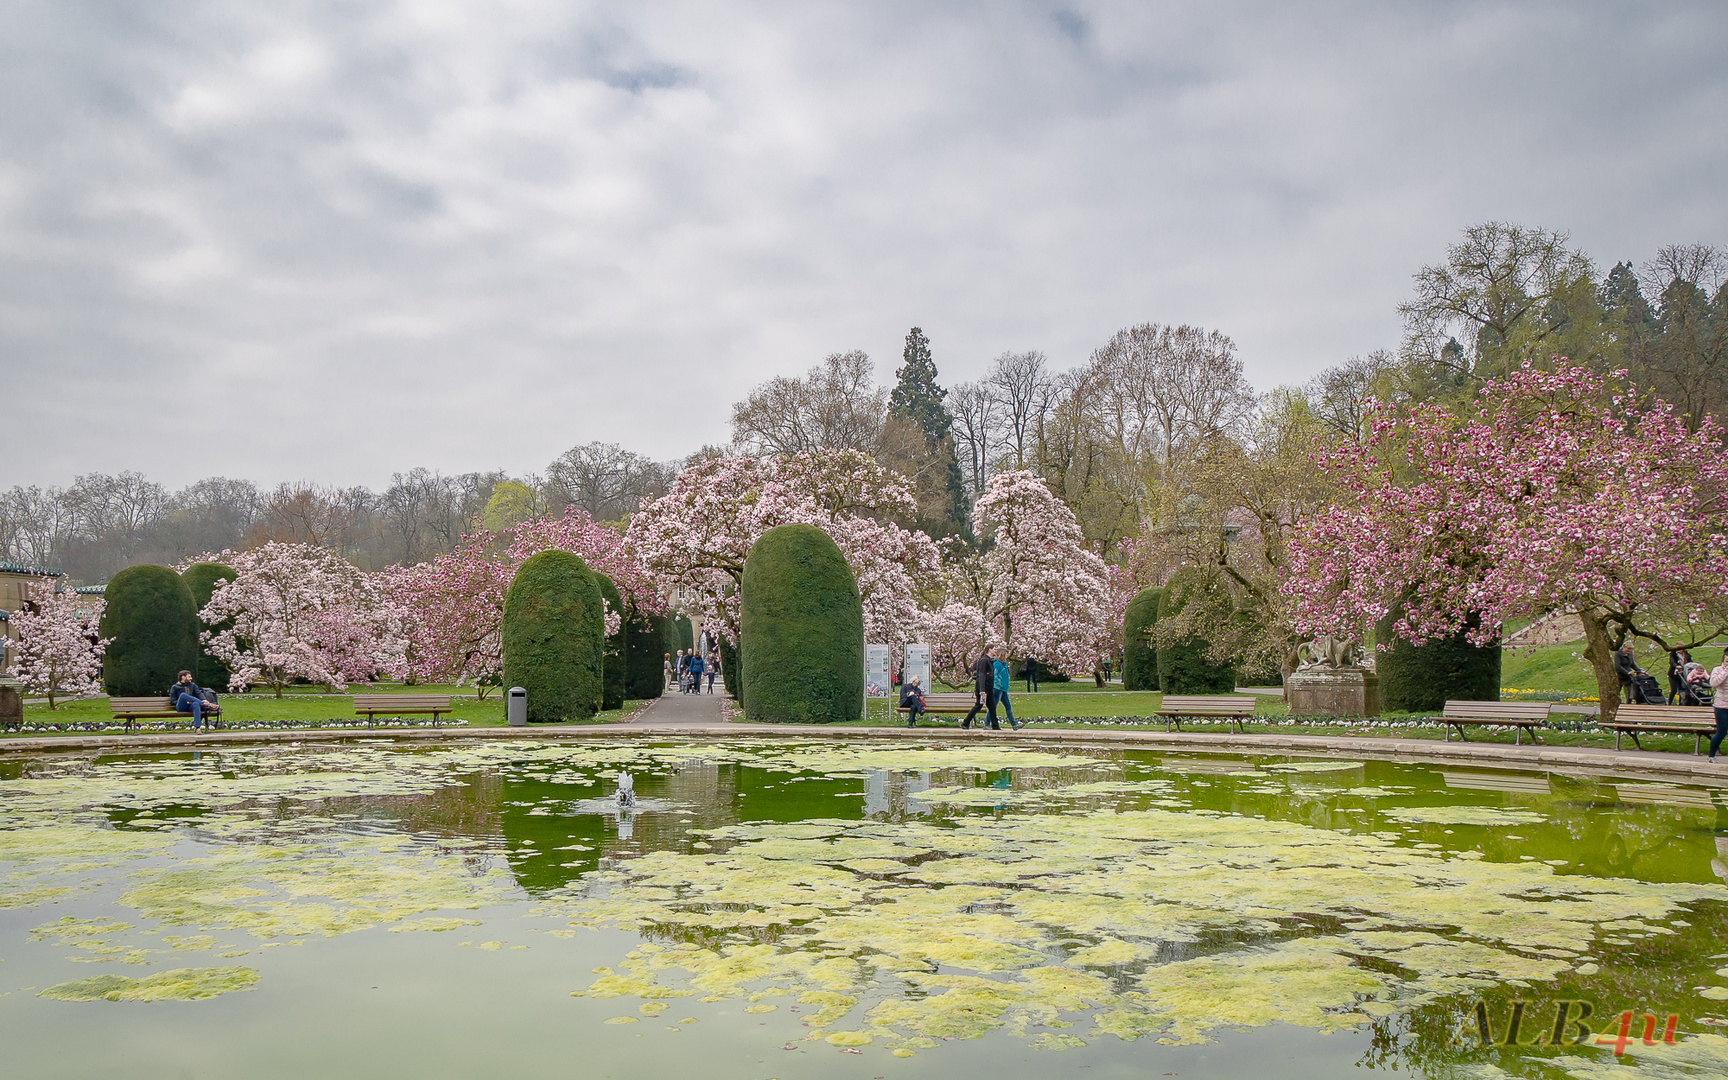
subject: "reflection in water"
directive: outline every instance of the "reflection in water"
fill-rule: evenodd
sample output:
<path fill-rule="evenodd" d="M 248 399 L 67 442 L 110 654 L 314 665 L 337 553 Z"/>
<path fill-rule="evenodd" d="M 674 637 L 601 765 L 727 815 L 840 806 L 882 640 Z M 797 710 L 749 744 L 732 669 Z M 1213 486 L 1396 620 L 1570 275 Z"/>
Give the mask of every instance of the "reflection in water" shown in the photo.
<path fill-rule="evenodd" d="M 1457 1035 L 1478 1004 L 1502 1026 L 1515 999 L 1536 1011 L 1565 1000 L 1682 1013 L 1690 1035 L 1720 1006 L 1686 988 L 1720 986 L 1728 842 L 1713 791 L 1694 786 L 1576 776 L 1439 769 L 1418 765 L 1152 754 L 1138 751 L 892 750 L 827 743 L 664 745 L 497 745 L 482 748 L 225 751 L 8 762 L 0 777 L 0 906 L 26 911 L 38 958 L 1 936 L 8 978 L 43 964 L 29 986 L 69 985 L 178 950 L 213 969 L 239 955 L 233 934 L 336 942 L 363 929 L 458 931 L 406 935 L 503 951 L 512 934 L 556 935 L 574 990 L 630 1019 L 739 1001 L 812 1030 L 833 1047 L 922 1052 L 945 1040 L 1001 1032 L 1039 1048 L 1103 1053 L 1123 1038 L 1237 1043 L 1236 1029 L 1272 1024 L 1336 1032 L 1365 1066 L 1467 1076 L 1490 1060 L 1515 1075 L 1587 1075 L 1541 1049 L 1491 1052 Z M 55 923 L 73 887 L 101 894 L 105 921 Z M 256 959 L 262 996 L 306 987 Z M 614 942 L 589 928 L 619 928 L 639 935 L 637 948 L 594 955 Z M 0 988 L 0 1017 L 36 999 Z M 67 972 L 66 949 L 103 967 Z M 123 863 L 130 843 L 158 869 Z M 323 954 L 330 973 L 347 972 L 339 951 Z"/>

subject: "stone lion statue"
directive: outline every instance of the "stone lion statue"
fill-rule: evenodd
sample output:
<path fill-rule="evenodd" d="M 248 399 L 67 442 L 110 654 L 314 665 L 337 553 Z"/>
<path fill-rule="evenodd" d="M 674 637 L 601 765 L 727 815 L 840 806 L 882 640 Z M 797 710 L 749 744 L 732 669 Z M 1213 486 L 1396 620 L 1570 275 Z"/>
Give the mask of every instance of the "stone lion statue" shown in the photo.
<path fill-rule="evenodd" d="M 1363 663 L 1364 649 L 1362 642 L 1355 636 L 1343 636 L 1322 635 L 1298 647 L 1299 669 L 1361 667 Z"/>

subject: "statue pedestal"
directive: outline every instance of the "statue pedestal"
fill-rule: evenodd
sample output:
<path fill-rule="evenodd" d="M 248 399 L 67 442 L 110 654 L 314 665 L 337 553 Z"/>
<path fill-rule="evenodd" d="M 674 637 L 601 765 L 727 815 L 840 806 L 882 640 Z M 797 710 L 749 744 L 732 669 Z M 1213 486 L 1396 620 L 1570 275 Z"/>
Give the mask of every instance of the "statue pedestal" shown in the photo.
<path fill-rule="evenodd" d="M 0 730 L 10 727 L 21 727 L 23 716 L 23 696 L 24 688 L 22 683 L 10 677 L 0 675 Z"/>
<path fill-rule="evenodd" d="M 1378 716 L 1381 710 L 1378 675 L 1373 671 L 1357 667 L 1315 667 L 1295 671 L 1286 680 L 1286 699 L 1290 716 Z"/>

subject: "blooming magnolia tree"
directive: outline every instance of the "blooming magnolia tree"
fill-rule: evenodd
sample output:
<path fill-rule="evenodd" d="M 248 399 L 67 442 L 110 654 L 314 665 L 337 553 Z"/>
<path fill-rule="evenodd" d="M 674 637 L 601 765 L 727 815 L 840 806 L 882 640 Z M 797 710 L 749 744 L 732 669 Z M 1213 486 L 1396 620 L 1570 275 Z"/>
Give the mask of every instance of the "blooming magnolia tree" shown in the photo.
<path fill-rule="evenodd" d="M 202 632 L 207 649 L 226 663 L 232 673 L 230 687 L 240 691 L 258 682 L 273 687 L 279 697 L 283 686 L 299 678 L 344 689 L 351 680 L 367 681 L 402 671 L 409 642 L 407 630 L 381 576 L 367 574 L 332 552 L 310 545 L 273 542 L 240 554 L 223 553 L 222 561 L 236 571 L 236 579 L 219 584 L 199 616 L 210 626 L 227 624 L 226 630 Z"/>
<path fill-rule="evenodd" d="M 992 478 L 973 509 L 974 531 L 990 538 L 990 545 L 972 568 L 962 564 L 948 576 L 951 583 L 963 579 L 961 600 L 981 611 L 997 639 L 1015 656 L 1030 656 L 1071 673 L 1092 671 L 1112 642 L 1126 602 L 1099 555 L 1089 548 L 1073 513 L 1034 472 L 1024 470 L 1000 473 Z"/>
<path fill-rule="evenodd" d="M 50 586 L 37 584 L 27 587 L 27 601 L 22 610 L 12 614 L 10 621 L 20 637 L 16 650 L 16 675 L 29 691 L 46 695 L 50 709 L 56 708 L 56 699 L 87 697 L 101 692 L 102 657 L 111 639 L 100 638 L 97 631 L 105 602 L 99 597 L 82 596 L 70 591 L 56 594 Z"/>
<path fill-rule="evenodd" d="M 496 681 L 502 666 L 501 624 L 504 595 L 520 564 L 544 549 L 571 551 L 614 582 L 627 604 L 648 612 L 659 612 L 664 604 L 641 565 L 625 551 L 621 534 L 592 520 L 584 511 L 571 506 L 562 518 L 529 520 L 501 533 L 485 531 L 464 538 L 453 552 L 393 573 L 389 581 L 389 593 L 408 633 L 407 670 L 424 681 L 477 684 L 481 692 Z M 606 633 L 618 633 L 624 613 L 606 610 Z"/>
<path fill-rule="evenodd" d="M 1484 387 L 1472 409 L 1456 415 L 1434 406 L 1372 412 L 1366 441 L 1320 456 L 1320 466 L 1338 477 L 1350 496 L 1305 522 L 1293 539 L 1288 583 L 1299 631 L 1352 634 L 1401 606 L 1396 632 L 1416 643 L 1465 631 L 1480 645 L 1497 639 L 1506 621 L 1560 611 L 1578 613 L 1586 633 L 1585 656 L 1596 672 L 1604 718 L 1613 716 L 1619 690 L 1610 652 L 1630 637 L 1644 637 L 1665 648 L 1692 647 L 1728 634 L 1728 463 L 1721 446 L 1723 432 L 1708 420 L 1694 433 L 1662 403 L 1645 406 L 1634 391 L 1620 392 L 1588 369 L 1557 358 L 1550 372 L 1525 367 Z"/>
<path fill-rule="evenodd" d="M 900 644 L 917 635 L 917 598 L 941 570 L 936 544 L 926 535 L 880 519 L 917 511 L 911 483 L 862 453 L 850 450 L 799 453 L 772 458 L 712 458 L 686 467 L 665 496 L 645 505 L 630 521 L 625 544 L 647 572 L 664 585 L 681 585 L 701 600 L 701 610 L 685 612 L 695 621 L 736 639 L 743 565 L 752 545 L 768 529 L 793 522 L 814 525 L 831 535 L 860 585 L 867 640 Z"/>

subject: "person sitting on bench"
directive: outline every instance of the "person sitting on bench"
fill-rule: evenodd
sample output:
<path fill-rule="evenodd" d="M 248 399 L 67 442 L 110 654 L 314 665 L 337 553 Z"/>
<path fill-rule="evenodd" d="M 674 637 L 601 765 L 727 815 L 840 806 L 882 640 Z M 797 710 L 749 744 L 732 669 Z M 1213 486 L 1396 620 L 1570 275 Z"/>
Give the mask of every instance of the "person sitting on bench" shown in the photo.
<path fill-rule="evenodd" d="M 169 693 L 170 702 L 175 711 L 192 715 L 194 732 L 203 729 L 205 716 L 220 715 L 220 708 L 211 700 L 206 698 L 206 692 L 196 685 L 189 671 L 183 670 L 178 673 L 178 680 Z"/>
<path fill-rule="evenodd" d="M 908 727 L 914 727 L 919 716 L 926 712 L 926 704 L 924 694 L 918 677 L 914 677 L 903 686 L 900 702 L 900 707 L 906 710 L 908 715 Z"/>

